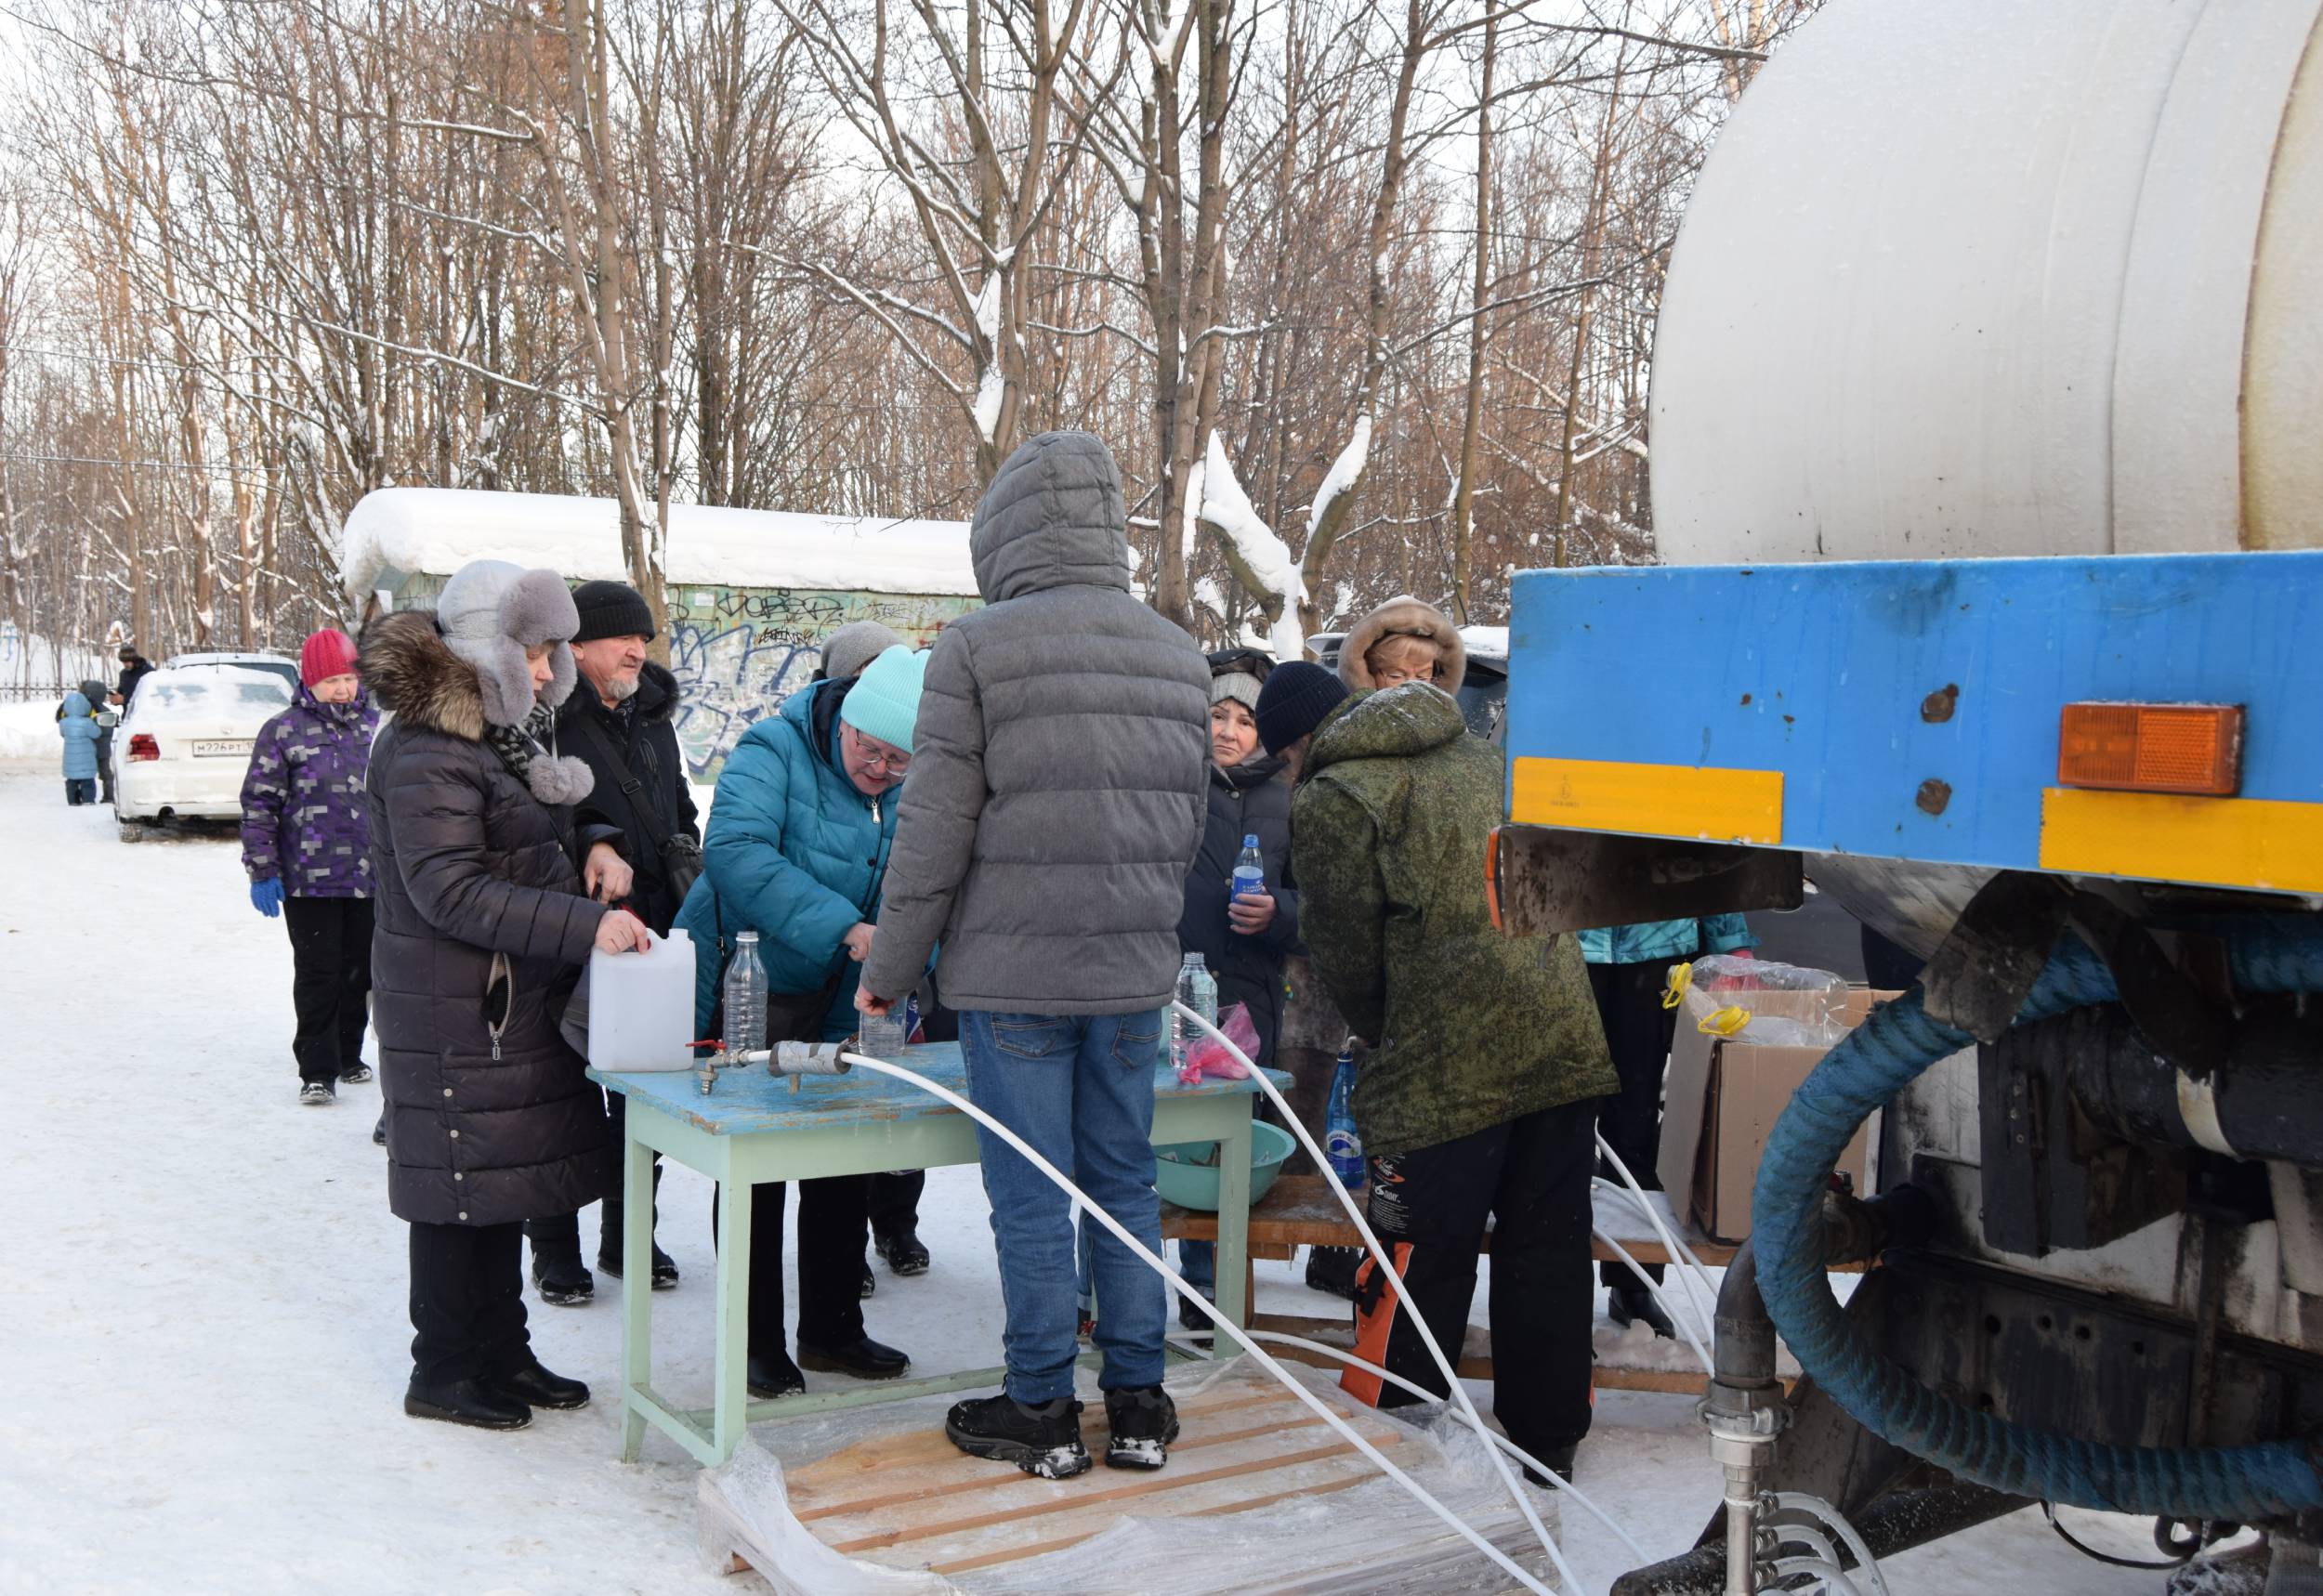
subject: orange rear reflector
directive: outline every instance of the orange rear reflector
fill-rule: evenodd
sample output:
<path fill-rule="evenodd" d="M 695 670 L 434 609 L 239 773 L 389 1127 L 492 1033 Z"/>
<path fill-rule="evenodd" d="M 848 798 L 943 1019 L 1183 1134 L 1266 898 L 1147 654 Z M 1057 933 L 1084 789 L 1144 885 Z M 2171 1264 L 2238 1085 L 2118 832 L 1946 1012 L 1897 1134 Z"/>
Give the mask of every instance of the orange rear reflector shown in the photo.
<path fill-rule="evenodd" d="M 2204 796 L 2232 796 L 2238 791 L 2245 710 L 2239 705 L 2076 703 L 2062 711 L 2058 779 L 2062 786 Z"/>

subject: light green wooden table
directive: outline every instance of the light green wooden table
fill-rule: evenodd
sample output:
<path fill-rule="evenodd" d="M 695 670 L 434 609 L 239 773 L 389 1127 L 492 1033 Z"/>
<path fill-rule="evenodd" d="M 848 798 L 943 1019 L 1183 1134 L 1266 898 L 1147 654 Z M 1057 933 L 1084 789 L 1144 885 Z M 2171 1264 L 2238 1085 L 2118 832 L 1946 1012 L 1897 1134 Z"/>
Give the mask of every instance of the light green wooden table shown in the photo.
<path fill-rule="evenodd" d="M 756 1184 L 973 1163 L 979 1158 L 972 1119 L 912 1084 L 860 1069 L 844 1077 L 772 1078 L 762 1070 L 722 1071 L 713 1094 L 702 1095 L 692 1072 L 590 1075 L 626 1098 L 623 1279 L 635 1284 L 650 1280 L 652 1159 L 655 1153 L 712 1178 L 719 1186 L 714 1392 L 708 1409 L 685 1407 L 652 1386 L 650 1290 L 623 1289 L 623 1459 L 637 1461 L 648 1423 L 665 1432 L 705 1465 L 728 1459 L 752 1421 L 1000 1383 L 1004 1371 L 997 1367 L 759 1401 L 748 1401 L 745 1383 L 751 1210 L 747 1188 Z M 1166 1066 L 1156 1070 L 1155 1144 L 1214 1141 L 1223 1144 L 1216 1288 L 1220 1308 L 1244 1323 L 1253 1082 L 1210 1080 L 1188 1089 Z M 969 1095 L 957 1043 L 912 1047 L 897 1062 L 964 1095 Z"/>

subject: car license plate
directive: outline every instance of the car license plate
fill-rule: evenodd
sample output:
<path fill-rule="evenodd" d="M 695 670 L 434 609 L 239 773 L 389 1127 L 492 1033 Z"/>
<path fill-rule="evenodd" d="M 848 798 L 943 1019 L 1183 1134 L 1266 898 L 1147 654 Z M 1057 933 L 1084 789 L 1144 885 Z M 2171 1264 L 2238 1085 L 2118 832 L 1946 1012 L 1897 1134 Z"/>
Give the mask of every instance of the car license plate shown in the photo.
<path fill-rule="evenodd" d="M 191 753 L 197 757 L 248 757 L 253 745 L 250 740 L 211 739 L 198 740 L 191 742 Z"/>

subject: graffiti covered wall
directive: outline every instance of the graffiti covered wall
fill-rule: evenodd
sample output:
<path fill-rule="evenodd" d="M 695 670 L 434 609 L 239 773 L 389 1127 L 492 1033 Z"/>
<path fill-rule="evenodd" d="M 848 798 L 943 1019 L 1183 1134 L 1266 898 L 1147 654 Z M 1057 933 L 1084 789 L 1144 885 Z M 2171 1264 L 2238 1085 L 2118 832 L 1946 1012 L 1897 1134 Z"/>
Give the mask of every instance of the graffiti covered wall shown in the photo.
<path fill-rule="evenodd" d="M 713 782 L 728 753 L 755 721 L 774 713 L 785 698 L 807 683 L 817 667 L 822 641 L 842 625 L 863 620 L 879 621 L 916 646 L 928 646 L 945 624 L 978 605 L 973 597 L 673 585 L 669 587 L 670 661 L 682 698 L 676 726 L 690 774 L 697 782 Z"/>

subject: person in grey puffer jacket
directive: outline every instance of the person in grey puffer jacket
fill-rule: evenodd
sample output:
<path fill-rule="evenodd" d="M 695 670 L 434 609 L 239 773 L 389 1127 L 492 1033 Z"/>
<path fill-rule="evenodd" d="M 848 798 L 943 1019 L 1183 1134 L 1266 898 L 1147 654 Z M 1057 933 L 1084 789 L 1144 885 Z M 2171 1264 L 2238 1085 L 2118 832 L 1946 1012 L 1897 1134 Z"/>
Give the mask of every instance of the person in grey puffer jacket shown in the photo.
<path fill-rule="evenodd" d="M 292 706 L 269 719 L 256 736 L 241 792 L 243 858 L 254 908 L 269 918 L 284 917 L 293 950 L 296 1028 L 293 1044 L 304 1105 L 333 1103 L 337 1084 L 372 1079 L 360 1055 L 368 1016 L 374 920 L 364 782 L 378 715 L 361 686 L 354 641 L 335 627 L 311 634 L 300 649 L 301 680 Z"/>
<path fill-rule="evenodd" d="M 1160 1246 L 1150 1131 L 1165 1010 L 1174 994 L 1185 880 L 1207 817 L 1209 669 L 1187 634 L 1132 595 L 1121 477 L 1103 442 L 1084 432 L 1056 432 L 1031 438 L 1006 460 L 978 505 L 969 541 L 984 608 L 948 624 L 930 657 L 873 946 L 861 974 L 858 1008 L 882 1014 L 913 988 L 938 941 L 938 986 L 961 1016 L 961 1041 L 975 1101 L 1061 1168 L 1148 1248 Z M 954 1406 L 946 1432 L 962 1450 L 1058 1479 L 1088 1468 L 1072 1393 L 1078 1317 L 1069 1199 L 1003 1141 L 979 1128 L 978 1142 L 1006 1299 L 1006 1391 Z M 1097 1235 L 1093 1258 L 1112 1466 L 1160 1468 L 1177 1422 L 1161 1384 L 1165 1312 L 1162 1283 L 1108 1232 Z"/>
<path fill-rule="evenodd" d="M 580 967 L 596 948 L 616 953 L 645 946 L 649 930 L 625 909 L 606 907 L 633 884 L 611 826 L 575 828 L 572 808 L 593 786 L 588 765 L 554 749 L 554 710 L 571 691 L 577 673 L 567 643 L 580 624 L 572 598 L 554 571 L 475 560 L 446 582 L 435 612 L 403 611 L 372 621 L 361 639 L 361 673 L 392 719 L 377 739 L 366 782 L 377 915 L 374 969 L 392 1211 L 409 1223 L 413 1372 L 403 1404 L 407 1414 L 496 1430 L 524 1427 L 534 1406 L 576 1408 L 588 1401 L 587 1385 L 546 1371 L 532 1352 L 521 1293 L 521 1222 L 582 1208 L 610 1191 L 618 1161 L 601 1095 L 558 1027 Z"/>

